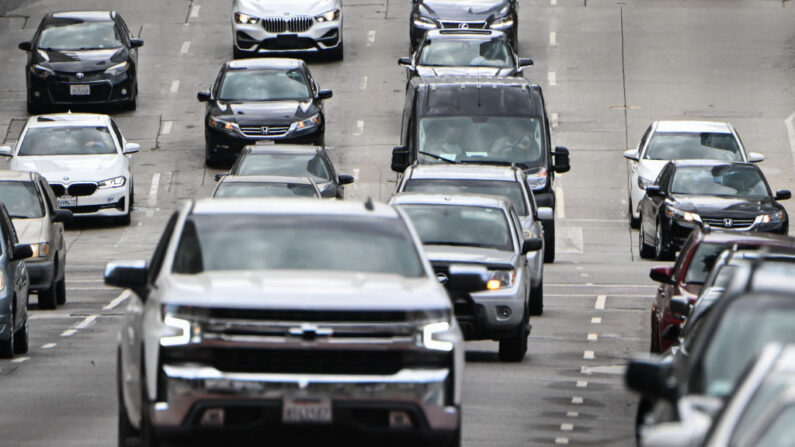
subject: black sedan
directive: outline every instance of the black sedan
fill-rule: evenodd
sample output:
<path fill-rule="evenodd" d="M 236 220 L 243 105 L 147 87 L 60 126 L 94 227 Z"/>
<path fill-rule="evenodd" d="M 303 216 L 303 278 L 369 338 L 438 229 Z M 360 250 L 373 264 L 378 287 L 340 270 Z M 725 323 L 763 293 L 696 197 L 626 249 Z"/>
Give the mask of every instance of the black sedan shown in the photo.
<path fill-rule="evenodd" d="M 45 113 L 50 108 L 94 104 L 110 104 L 119 105 L 129 110 L 135 110 L 138 90 L 137 79 L 138 48 L 143 46 L 144 41 L 132 35 L 123 19 L 118 13 L 110 11 L 51 12 L 42 19 L 32 41 L 21 42 L 18 47 L 28 53 L 26 68 L 27 106 L 29 114 Z"/>
<path fill-rule="evenodd" d="M 519 58 L 513 50 L 504 33 L 500 31 L 467 29 L 428 30 L 415 53 L 409 58 L 399 58 L 398 64 L 406 67 L 409 80 L 412 76 L 516 76 L 521 74 L 524 68 L 533 64 L 532 58 Z"/>
<path fill-rule="evenodd" d="M 501 31 L 505 33 L 514 49 L 518 49 L 517 27 L 518 29 L 517 0 L 481 0 L 477 2 L 442 0 L 414 0 L 410 18 L 410 45 L 412 53 L 417 47 L 426 31 L 438 29 L 489 29 Z"/>
<path fill-rule="evenodd" d="M 791 193 L 786 189 L 773 194 L 761 170 L 753 164 L 702 160 L 698 161 L 672 161 L 665 165 L 653 186 L 646 187 L 646 195 L 640 202 L 641 224 L 639 235 L 639 248 L 641 257 L 648 258 L 655 256 L 659 259 L 669 258 L 678 250 L 693 229 L 704 225 L 737 231 L 753 231 L 788 234 L 788 216 L 784 208 L 777 200 L 790 199 Z"/>
<path fill-rule="evenodd" d="M 240 152 L 243 147 L 265 139 L 281 143 L 311 144 L 324 145 L 325 120 L 323 110 L 323 100 L 332 97 L 332 90 L 320 90 L 306 65 L 301 59 L 262 59 L 233 60 L 224 64 L 211 90 L 198 93 L 198 100 L 207 103 L 205 119 L 206 163 L 212 165 L 224 160 L 230 160 Z"/>

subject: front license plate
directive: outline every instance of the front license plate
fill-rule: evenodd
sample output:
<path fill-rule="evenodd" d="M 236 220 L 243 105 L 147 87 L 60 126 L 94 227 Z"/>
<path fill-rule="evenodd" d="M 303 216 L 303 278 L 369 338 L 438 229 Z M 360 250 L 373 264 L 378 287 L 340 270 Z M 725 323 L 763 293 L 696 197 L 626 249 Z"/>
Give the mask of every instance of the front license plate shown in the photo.
<path fill-rule="evenodd" d="M 297 47 L 299 43 L 299 37 L 295 34 L 281 34 L 276 36 L 276 41 L 278 46 L 284 48 L 290 48 Z"/>
<path fill-rule="evenodd" d="M 90 85 L 74 84 L 70 86 L 70 95 L 75 96 L 86 96 L 90 95 Z"/>
<path fill-rule="evenodd" d="M 283 422 L 297 424 L 328 424 L 332 422 L 332 411 L 331 400 L 328 398 L 314 398 L 302 397 L 300 398 L 284 398 L 283 403 Z"/>
<path fill-rule="evenodd" d="M 77 197 L 66 196 L 62 196 L 57 199 L 57 203 L 58 207 L 73 207 L 77 206 Z"/>

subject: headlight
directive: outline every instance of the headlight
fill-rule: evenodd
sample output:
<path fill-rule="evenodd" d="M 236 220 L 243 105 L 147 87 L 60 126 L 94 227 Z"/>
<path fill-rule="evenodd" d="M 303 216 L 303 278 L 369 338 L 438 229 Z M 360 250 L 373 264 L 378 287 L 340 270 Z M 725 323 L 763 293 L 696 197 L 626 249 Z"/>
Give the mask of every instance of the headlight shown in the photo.
<path fill-rule="evenodd" d="M 338 8 L 324 13 L 315 17 L 316 20 L 321 23 L 326 22 L 330 22 L 339 20 L 341 12 Z"/>
<path fill-rule="evenodd" d="M 500 28 L 498 29 L 507 28 L 513 26 L 514 22 L 512 16 L 508 15 L 495 20 L 491 23 L 490 28 Z"/>
<path fill-rule="evenodd" d="M 295 123 L 295 129 L 300 130 L 310 128 L 319 125 L 321 120 L 319 114 L 318 114 L 306 119 Z"/>
<path fill-rule="evenodd" d="M 98 182 L 98 189 L 114 188 L 123 187 L 126 183 L 126 178 L 123 176 L 113 178 L 109 179 Z"/>
<path fill-rule="evenodd" d="M 652 180 L 639 176 L 637 182 L 638 186 L 641 190 L 645 190 L 648 187 L 654 185 L 655 180 Z"/>
<path fill-rule="evenodd" d="M 0 270 L 0 291 L 2 291 L 5 289 L 5 285 L 4 274 L 2 270 Z"/>
<path fill-rule="evenodd" d="M 254 24 L 258 23 L 260 19 L 237 11 L 234 15 L 234 19 L 236 23 L 241 24 Z"/>
<path fill-rule="evenodd" d="M 123 62 L 125 63 L 120 63 L 112 66 L 106 69 L 105 73 L 111 76 L 119 76 L 123 74 L 128 70 L 130 66 L 129 62 Z"/>
<path fill-rule="evenodd" d="M 422 332 L 422 343 L 425 348 L 433 350 L 446 351 L 452 351 L 454 347 L 454 335 L 450 323 L 446 321 L 431 323 L 424 326 Z"/>
<path fill-rule="evenodd" d="M 701 218 L 698 214 L 690 212 L 682 211 L 672 207 L 666 207 L 666 214 L 668 217 L 687 222 L 701 222 Z"/>
<path fill-rule="evenodd" d="M 530 173 L 526 174 L 527 181 L 530 187 L 534 190 L 538 190 L 542 189 L 546 186 L 548 174 L 546 168 L 542 168 L 534 173 Z"/>
<path fill-rule="evenodd" d="M 783 210 L 775 213 L 760 215 L 755 218 L 756 223 L 764 223 L 762 224 L 780 222 L 784 220 L 785 214 Z"/>
<path fill-rule="evenodd" d="M 210 117 L 208 121 L 209 125 L 212 127 L 220 129 L 229 130 L 234 130 L 234 128 L 233 123 L 222 120 L 211 117 Z"/>
<path fill-rule="evenodd" d="M 30 71 L 35 75 L 41 78 L 46 79 L 48 76 L 56 74 L 53 70 L 42 66 L 37 64 L 30 67 Z"/>
<path fill-rule="evenodd" d="M 171 346 L 188 344 L 190 342 L 191 334 L 191 323 L 187 320 L 174 317 L 170 315 L 165 315 L 163 320 L 164 330 L 161 336 L 160 341 L 161 346 Z"/>
<path fill-rule="evenodd" d="M 495 290 L 503 288 L 507 288 L 513 286 L 515 279 L 515 271 L 511 270 L 495 270 L 489 272 L 490 276 L 486 286 L 487 290 Z"/>
<path fill-rule="evenodd" d="M 425 17 L 420 16 L 416 16 L 413 21 L 413 23 L 416 27 L 424 29 L 436 29 L 437 25 L 432 19 Z"/>
<path fill-rule="evenodd" d="M 42 243 L 31 244 L 32 252 L 33 253 L 31 257 L 34 258 L 40 257 L 44 258 L 44 257 L 48 256 L 50 248 L 50 244 L 46 242 L 40 242 Z"/>

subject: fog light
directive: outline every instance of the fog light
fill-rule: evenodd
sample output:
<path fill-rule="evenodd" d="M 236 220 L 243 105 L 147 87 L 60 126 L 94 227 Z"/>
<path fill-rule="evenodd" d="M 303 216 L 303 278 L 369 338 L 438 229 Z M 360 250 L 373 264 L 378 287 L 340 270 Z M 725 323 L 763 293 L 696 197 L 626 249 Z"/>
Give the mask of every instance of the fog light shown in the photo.
<path fill-rule="evenodd" d="M 204 411 L 200 423 L 201 425 L 210 426 L 220 426 L 224 424 L 224 420 L 225 416 L 224 409 L 220 408 L 211 408 Z"/>
<path fill-rule="evenodd" d="M 34 91 L 33 94 L 34 97 L 39 98 L 40 96 L 40 92 L 38 91 Z"/>
<path fill-rule="evenodd" d="M 124 88 L 121 89 L 121 94 L 125 96 L 126 96 L 128 92 L 126 92 L 128 91 Z"/>
<path fill-rule="evenodd" d="M 510 307 L 506 306 L 497 306 L 497 312 L 498 318 L 503 319 L 508 319 L 512 315 L 512 311 Z"/>
<path fill-rule="evenodd" d="M 402 411 L 389 411 L 389 418 L 390 428 L 411 428 L 412 424 L 410 416 L 406 412 Z"/>

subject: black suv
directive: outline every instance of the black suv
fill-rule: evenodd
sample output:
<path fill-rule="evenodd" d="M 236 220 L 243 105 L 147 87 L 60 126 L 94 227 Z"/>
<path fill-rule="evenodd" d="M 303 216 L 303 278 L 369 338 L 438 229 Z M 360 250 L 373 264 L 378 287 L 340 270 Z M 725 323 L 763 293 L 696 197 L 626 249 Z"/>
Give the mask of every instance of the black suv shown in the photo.
<path fill-rule="evenodd" d="M 518 26 L 517 0 L 490 0 L 474 3 L 462 1 L 436 0 L 412 0 L 413 4 L 410 19 L 410 36 L 412 53 L 426 31 L 437 29 L 490 29 L 504 32 L 508 37 L 514 49 L 518 48 L 517 30 Z"/>

